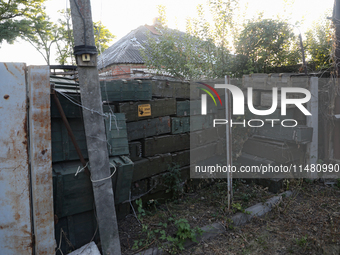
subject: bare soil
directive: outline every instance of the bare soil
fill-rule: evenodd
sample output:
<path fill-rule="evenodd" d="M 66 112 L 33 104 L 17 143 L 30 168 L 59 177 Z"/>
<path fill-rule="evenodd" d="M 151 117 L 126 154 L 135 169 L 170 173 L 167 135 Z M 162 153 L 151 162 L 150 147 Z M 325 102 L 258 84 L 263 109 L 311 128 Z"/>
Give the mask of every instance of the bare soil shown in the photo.
<path fill-rule="evenodd" d="M 164 242 L 157 237 L 146 235 L 156 229 L 165 230 L 167 236 L 175 236 L 176 229 L 172 221 L 167 220 L 171 217 L 175 219 L 186 219 L 192 228 L 205 226 L 214 222 L 218 222 L 224 226 L 226 231 L 214 238 L 201 242 L 194 246 L 183 251 L 177 250 L 172 250 L 172 254 L 272 254 L 340 254 L 340 189 L 336 186 L 327 186 L 319 181 L 312 183 L 301 180 L 290 180 L 288 187 L 293 191 L 293 197 L 285 198 L 270 212 L 265 217 L 253 218 L 251 222 L 243 226 L 235 227 L 229 220 L 234 213 L 241 211 L 259 202 L 264 202 L 275 194 L 270 193 L 267 189 L 252 183 L 247 184 L 239 180 L 234 180 L 234 206 L 228 211 L 227 204 L 227 183 L 219 179 L 212 185 L 194 193 L 184 194 L 178 199 L 159 206 L 156 201 L 149 201 L 145 207 L 146 215 L 140 218 L 141 223 L 148 227 L 147 231 L 142 232 L 142 227 L 134 215 L 129 215 L 119 222 L 119 231 L 123 254 L 131 254 L 156 246 L 160 247 Z M 134 240 L 147 240 L 133 250 Z M 159 222 L 168 224 L 166 228 L 159 226 Z"/>

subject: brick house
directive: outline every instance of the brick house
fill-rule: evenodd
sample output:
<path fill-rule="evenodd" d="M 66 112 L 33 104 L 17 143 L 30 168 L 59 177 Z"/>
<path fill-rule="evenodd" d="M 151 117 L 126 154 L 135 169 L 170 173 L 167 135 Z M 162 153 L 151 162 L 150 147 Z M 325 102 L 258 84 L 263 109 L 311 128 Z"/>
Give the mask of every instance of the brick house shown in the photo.
<path fill-rule="evenodd" d="M 144 25 L 140 26 L 136 29 L 130 32 L 103 52 L 98 58 L 98 66 L 100 78 L 101 80 L 130 79 L 141 77 L 149 77 L 152 71 L 147 68 L 141 55 L 140 50 L 147 41 L 148 37 L 155 38 L 161 36 L 161 33 L 157 26 L 156 22 L 154 25 Z"/>

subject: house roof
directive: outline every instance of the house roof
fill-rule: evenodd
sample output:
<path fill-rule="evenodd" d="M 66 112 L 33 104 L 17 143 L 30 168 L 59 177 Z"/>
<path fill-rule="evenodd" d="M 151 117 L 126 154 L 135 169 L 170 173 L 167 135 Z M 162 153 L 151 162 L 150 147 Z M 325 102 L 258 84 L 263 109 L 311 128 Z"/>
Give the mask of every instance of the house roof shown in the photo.
<path fill-rule="evenodd" d="M 103 52 L 98 58 L 98 69 L 101 69 L 113 64 L 143 64 L 144 61 L 141 55 L 140 50 L 146 42 L 149 35 L 152 39 L 161 36 L 160 30 L 153 26 L 143 25 L 134 30 L 133 30 Z"/>

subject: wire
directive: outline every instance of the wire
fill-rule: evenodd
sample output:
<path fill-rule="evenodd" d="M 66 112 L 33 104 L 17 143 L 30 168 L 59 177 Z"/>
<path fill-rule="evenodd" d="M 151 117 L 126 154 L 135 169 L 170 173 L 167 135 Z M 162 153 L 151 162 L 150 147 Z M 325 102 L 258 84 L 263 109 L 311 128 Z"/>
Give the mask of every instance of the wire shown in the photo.
<path fill-rule="evenodd" d="M 111 163 L 110 162 L 111 166 L 115 167 L 114 168 L 114 172 L 108 177 L 106 177 L 102 179 L 96 180 L 92 180 L 91 176 L 90 178 L 93 183 L 94 182 L 98 182 L 106 180 L 112 178 L 113 176 L 116 172 L 116 166 Z"/>

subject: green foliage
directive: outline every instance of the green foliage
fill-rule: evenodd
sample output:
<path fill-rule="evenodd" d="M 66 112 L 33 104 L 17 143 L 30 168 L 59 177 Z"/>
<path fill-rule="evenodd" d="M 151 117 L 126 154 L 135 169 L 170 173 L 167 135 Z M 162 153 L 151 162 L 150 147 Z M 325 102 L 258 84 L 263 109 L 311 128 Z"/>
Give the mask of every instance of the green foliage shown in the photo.
<path fill-rule="evenodd" d="M 42 5 L 46 0 L 9 0 L 5 1 L 0 1 L 0 45 L 3 41 L 7 41 L 9 43 L 13 43 L 16 38 L 21 36 L 30 34 L 32 31 L 31 26 L 33 21 L 38 14 L 44 14 L 44 9 Z"/>
<path fill-rule="evenodd" d="M 179 166 L 175 164 L 171 165 L 168 166 L 168 173 L 165 174 L 163 178 L 163 184 L 167 187 L 166 192 L 167 193 L 172 193 L 174 199 L 178 198 L 183 192 L 183 189 L 181 185 L 181 174 Z"/>
<path fill-rule="evenodd" d="M 202 234 L 203 231 L 198 227 L 194 228 L 191 228 L 190 225 L 186 219 L 174 219 L 173 217 L 169 217 L 167 222 L 159 222 L 156 229 L 152 229 L 146 224 L 142 224 L 142 230 L 143 238 L 134 241 L 134 244 L 132 248 L 134 250 L 147 247 L 156 240 L 160 247 L 165 250 L 171 254 L 178 254 L 178 251 L 184 249 L 184 245 L 185 240 L 189 239 L 197 243 L 196 237 Z M 138 219 L 142 222 L 145 215 L 145 211 L 142 206 L 142 199 L 136 200 L 138 215 Z M 167 231 L 170 225 L 174 226 L 177 230 L 175 235 L 169 235 Z M 161 242 L 167 242 L 164 244 Z"/>
<path fill-rule="evenodd" d="M 304 247 L 307 243 L 308 236 L 306 234 L 305 236 L 299 239 L 295 239 L 297 245 L 302 246 L 300 247 Z"/>
<path fill-rule="evenodd" d="M 293 32 L 293 28 L 286 21 L 269 19 L 252 20 L 245 24 L 244 28 L 241 32 L 237 39 L 236 48 L 237 54 L 243 56 L 239 65 L 244 67 L 240 70 L 244 73 L 250 72 L 251 73 L 268 73 L 273 68 L 286 65 L 296 65 L 301 58 L 298 46 L 298 40 Z"/>
<path fill-rule="evenodd" d="M 66 10 L 59 11 L 62 17 L 58 21 L 58 29 L 59 37 L 56 43 L 57 45 L 57 60 L 61 65 L 70 64 L 74 65 L 75 61 L 73 55 L 74 42 L 72 25 L 71 16 L 71 12 L 69 8 L 65 11 Z M 97 48 L 99 56 L 103 51 L 109 47 L 108 43 L 112 41 L 115 36 L 100 22 L 93 22 L 95 45 Z"/>
<path fill-rule="evenodd" d="M 239 211 L 246 214 L 251 214 L 251 212 L 247 211 L 245 211 L 245 210 L 240 203 L 233 203 L 232 206 L 234 213 L 238 211 Z"/>
<path fill-rule="evenodd" d="M 44 58 L 48 66 L 50 64 L 51 48 L 54 43 L 59 40 L 59 31 L 56 24 L 50 21 L 48 16 L 43 12 L 31 17 L 31 33 L 22 34 L 22 38 L 30 43 Z"/>
<path fill-rule="evenodd" d="M 316 70 L 320 70 L 325 69 L 330 67 L 332 62 L 331 56 L 333 41 L 332 33 L 333 33 L 331 26 L 331 21 L 325 18 L 329 15 L 325 15 L 317 21 L 313 23 L 312 27 L 306 32 L 306 52 L 308 56 L 315 64 Z"/>
<path fill-rule="evenodd" d="M 101 21 L 98 22 L 93 22 L 94 30 L 95 44 L 97 48 L 98 52 L 98 56 L 99 55 L 110 46 L 107 44 L 112 41 L 115 37 L 101 22 Z"/>
<path fill-rule="evenodd" d="M 213 24 L 209 24 L 205 19 L 205 14 L 200 4 L 197 9 L 199 19 L 189 19 L 187 23 L 187 32 L 186 34 L 177 30 L 168 29 L 164 23 L 166 19 L 162 18 L 163 23 L 159 29 L 162 34 L 157 40 L 149 37 L 148 42 L 148 46 L 142 52 L 143 57 L 147 66 L 156 70 L 160 73 L 166 73 L 184 79 L 198 79 L 204 77 L 214 78 L 223 77 L 230 71 L 229 67 L 232 59 L 230 54 L 228 37 L 231 33 L 233 14 L 231 11 L 236 5 L 237 1 L 231 0 L 225 1 L 220 0 L 209 2 L 209 10 L 213 17 Z M 165 17 L 165 8 L 159 8 L 161 17 Z"/>
<path fill-rule="evenodd" d="M 69 8 L 65 9 L 67 10 L 62 10 L 58 11 L 60 14 L 61 18 L 58 19 L 57 23 L 59 35 L 60 35 L 60 39 L 56 41 L 57 55 L 56 61 L 61 65 L 72 64 L 70 65 L 75 65 L 75 59 L 73 53 L 74 43 L 72 25 L 71 16 L 71 12 Z"/>

